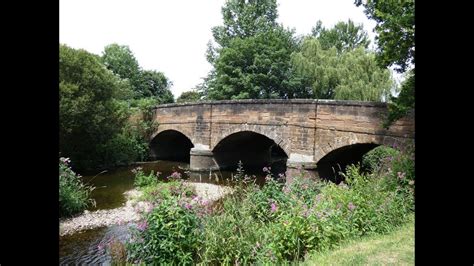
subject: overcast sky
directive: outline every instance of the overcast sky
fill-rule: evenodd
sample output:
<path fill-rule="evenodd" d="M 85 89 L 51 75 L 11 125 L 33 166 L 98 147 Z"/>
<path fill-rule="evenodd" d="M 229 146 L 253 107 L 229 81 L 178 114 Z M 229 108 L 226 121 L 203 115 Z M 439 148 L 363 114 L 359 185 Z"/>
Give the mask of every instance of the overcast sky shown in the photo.
<path fill-rule="evenodd" d="M 205 55 L 207 42 L 212 39 L 211 28 L 222 24 L 221 8 L 225 1 L 220 0 L 60 0 L 60 42 L 76 49 L 81 48 L 100 56 L 105 46 L 112 43 L 129 46 L 143 69 L 161 71 L 174 83 L 171 89 L 176 98 L 184 91 L 188 91 L 201 82 L 212 67 L 206 60 Z M 375 22 L 366 18 L 362 7 L 356 7 L 353 0 L 277 0 L 279 16 L 277 21 L 287 27 L 294 28 L 297 34 L 308 34 L 317 21 L 321 20 L 324 27 L 330 27 L 339 21 L 347 21 L 350 17 L 356 24 L 363 24 L 370 37 L 372 46 L 374 42 L 374 32 Z"/>

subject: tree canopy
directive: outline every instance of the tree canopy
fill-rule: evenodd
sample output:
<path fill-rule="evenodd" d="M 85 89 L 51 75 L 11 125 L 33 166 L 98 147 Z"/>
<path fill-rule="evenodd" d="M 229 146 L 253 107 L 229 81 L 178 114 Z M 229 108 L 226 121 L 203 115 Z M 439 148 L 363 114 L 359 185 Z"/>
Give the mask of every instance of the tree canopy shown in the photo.
<path fill-rule="evenodd" d="M 414 0 L 397 1 L 381 0 L 373 0 L 369 1 L 355 0 L 354 3 L 358 6 L 362 5 L 368 18 L 376 21 L 376 25 L 375 30 L 377 34 L 376 41 L 378 45 L 377 52 L 377 60 L 380 66 L 385 67 L 394 66 L 396 71 L 400 73 L 407 73 L 407 78 L 402 85 L 399 97 L 391 97 L 392 104 L 389 107 L 389 114 L 385 126 L 386 128 L 393 122 L 407 114 L 408 111 L 415 108 L 415 12 L 415 4 Z"/>
<path fill-rule="evenodd" d="M 235 38 L 231 40 L 227 46 L 221 49 L 219 57 L 215 60 L 215 78 L 211 82 L 207 94 L 210 99 L 227 99 L 292 98 L 299 96 L 296 90 L 301 84 L 298 79 L 294 77 L 290 63 L 290 55 L 296 49 L 296 44 L 291 32 L 281 27 L 276 27 L 265 32 L 260 32 L 253 36 L 245 38 Z"/>
<path fill-rule="evenodd" d="M 312 88 L 314 97 L 324 99 L 360 100 L 365 101 L 381 101 L 382 97 L 387 98 L 393 85 L 389 70 L 380 68 L 376 63 L 374 54 L 368 52 L 362 47 L 347 51 L 339 54 L 336 48 L 324 49 L 318 39 L 314 38 L 306 38 L 302 44 L 301 51 L 293 54 L 291 60 L 295 70 L 307 80 Z"/>
<path fill-rule="evenodd" d="M 60 150 L 65 156 L 70 156 L 79 168 L 88 168 L 101 161 L 97 156 L 97 148 L 107 142 L 112 136 L 120 131 L 127 117 L 124 106 L 117 100 L 124 88 L 121 80 L 105 67 L 96 56 L 84 50 L 76 50 L 62 44 L 60 48 L 59 77 L 59 92 L 60 106 L 59 111 L 60 130 L 59 134 Z"/>
<path fill-rule="evenodd" d="M 190 91 L 186 91 L 181 94 L 177 99 L 178 104 L 179 103 L 188 102 L 195 102 L 201 99 L 201 95 L 199 92 L 192 90 Z"/>
<path fill-rule="evenodd" d="M 321 21 L 317 22 L 315 27 L 312 28 L 312 36 L 318 39 L 323 49 L 329 49 L 334 46 L 338 52 L 343 52 L 355 49 L 355 48 L 360 47 L 367 49 L 370 43 L 367 32 L 364 30 L 362 25 L 355 25 L 353 21 L 349 19 L 347 23 L 342 21 L 338 22 L 333 28 L 328 29 L 323 26 Z"/>

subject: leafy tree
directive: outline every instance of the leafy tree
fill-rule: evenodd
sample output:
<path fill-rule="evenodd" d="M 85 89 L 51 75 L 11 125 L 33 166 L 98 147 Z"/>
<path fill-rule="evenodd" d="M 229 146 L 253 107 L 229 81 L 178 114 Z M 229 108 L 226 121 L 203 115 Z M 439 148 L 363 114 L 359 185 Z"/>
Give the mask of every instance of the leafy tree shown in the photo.
<path fill-rule="evenodd" d="M 375 60 L 375 55 L 365 50 L 362 46 L 342 53 L 338 53 L 335 47 L 328 49 L 323 48 L 318 39 L 312 38 L 306 38 L 302 45 L 301 51 L 292 54 L 291 59 L 294 68 L 309 84 L 313 90 L 314 97 L 324 99 L 358 100 L 369 101 L 380 101 L 388 96 L 393 85 L 389 70 L 378 67 Z"/>
<path fill-rule="evenodd" d="M 264 32 L 277 26 L 276 19 L 278 15 L 277 10 L 277 5 L 276 0 L 227 0 L 222 9 L 223 19 L 224 25 L 212 28 L 213 37 L 217 43 L 222 47 L 226 47 L 233 38 L 245 38 L 253 36 L 261 32 Z"/>
<path fill-rule="evenodd" d="M 71 157 L 77 169 L 93 168 L 102 162 L 98 152 L 98 147 L 106 142 L 121 130 L 121 128 L 128 116 L 126 108 L 117 99 L 126 88 L 118 77 L 104 67 L 97 56 L 91 54 L 84 50 L 76 50 L 65 45 L 60 45 L 60 52 L 59 72 L 60 106 L 59 113 L 60 129 L 59 134 L 60 150 L 63 156 Z"/>
<path fill-rule="evenodd" d="M 336 48 L 338 52 L 343 52 L 354 49 L 358 47 L 362 47 L 367 49 L 370 43 L 367 32 L 364 30 L 362 25 L 355 25 L 353 21 L 349 19 L 347 23 L 342 21 L 337 23 L 333 28 L 327 29 L 322 26 L 322 22 L 318 21 L 315 26 L 312 30 L 312 36 L 318 39 L 323 49 L 328 49 L 332 47 Z"/>
<path fill-rule="evenodd" d="M 415 16 L 414 12 L 415 6 L 414 0 L 399 1 L 377 0 L 366 1 L 356 0 L 353 2 L 358 6 L 362 5 L 368 18 L 376 21 L 375 31 L 377 32 L 376 41 L 378 45 L 377 54 L 377 60 L 380 65 L 384 67 L 389 66 L 395 66 L 396 71 L 403 73 L 409 70 L 408 78 L 402 86 L 399 97 L 391 97 L 392 103 L 389 107 L 389 114 L 384 127 L 388 127 L 391 123 L 407 114 L 407 112 L 415 107 L 415 28 Z"/>
<path fill-rule="evenodd" d="M 178 103 L 187 102 L 195 102 L 200 100 L 201 96 L 199 92 L 194 90 L 190 91 L 183 92 L 178 98 L 177 101 Z"/>
<path fill-rule="evenodd" d="M 169 88 L 171 87 L 172 83 L 162 72 L 153 71 L 145 70 L 140 73 L 140 89 L 143 97 L 148 97 L 153 96 L 158 98 L 158 103 L 170 103 L 174 102 L 174 98 L 172 93 Z"/>
<path fill-rule="evenodd" d="M 297 39 L 293 37 L 294 33 L 277 24 L 276 19 L 278 15 L 276 0 L 228 0 L 222 9 L 223 19 L 223 26 L 214 27 L 212 31 L 217 46 L 213 47 L 211 43 L 208 44 L 207 59 L 214 67 L 198 90 L 203 93 L 204 98 L 215 99 L 275 98 L 307 97 L 308 91 L 296 89 L 301 86 L 301 80 L 295 76 L 289 62 L 291 53 L 297 48 Z"/>
<path fill-rule="evenodd" d="M 107 45 L 104 49 L 102 56 L 102 60 L 106 67 L 121 78 L 124 79 L 129 79 L 133 87 L 135 87 L 140 75 L 140 68 L 138 62 L 129 47 L 125 45 L 119 45 L 115 43 L 113 44 Z"/>
<path fill-rule="evenodd" d="M 237 37 L 231 40 L 227 46 L 222 48 L 219 55 L 214 63 L 215 71 L 215 77 L 210 83 L 207 92 L 208 99 L 231 99 L 286 98 L 302 97 L 306 96 L 297 89 L 301 87 L 301 81 L 293 75 L 293 71 L 290 64 L 290 55 L 296 48 L 296 44 L 293 38 L 293 32 L 286 30 L 279 26 L 265 32 L 256 33 L 256 35 L 244 38 Z"/>

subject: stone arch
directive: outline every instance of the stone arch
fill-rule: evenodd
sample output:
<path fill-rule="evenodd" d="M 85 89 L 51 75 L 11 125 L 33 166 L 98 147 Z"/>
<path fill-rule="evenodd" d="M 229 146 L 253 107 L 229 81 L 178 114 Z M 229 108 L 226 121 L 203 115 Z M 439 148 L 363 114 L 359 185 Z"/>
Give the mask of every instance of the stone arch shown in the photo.
<path fill-rule="evenodd" d="M 383 135 L 350 132 L 334 131 L 327 130 L 328 132 L 321 133 L 321 131 L 318 133 L 328 135 L 333 137 L 329 138 L 329 141 L 317 141 L 316 144 L 314 158 L 315 162 L 317 163 L 325 156 L 331 152 L 340 148 L 356 144 L 370 144 L 392 146 L 394 145 L 402 147 L 411 139 L 407 138 L 403 138 Z"/>
<path fill-rule="evenodd" d="M 158 129 L 150 136 L 149 140 L 150 142 L 159 134 L 165 131 L 170 130 L 176 131 L 182 134 L 183 135 L 193 143 L 194 143 L 193 135 L 191 130 L 189 130 L 186 128 L 178 126 L 178 127 L 174 125 L 159 125 Z"/>
<path fill-rule="evenodd" d="M 173 129 L 168 129 L 164 130 L 161 130 L 154 134 L 149 143 L 150 149 L 150 158 L 157 160 L 157 159 L 166 160 L 190 162 L 190 151 L 194 146 L 190 138 L 181 132 L 177 130 Z"/>
<path fill-rule="evenodd" d="M 213 150 L 216 146 L 219 143 L 226 138 L 234 134 L 241 132 L 248 131 L 256 133 L 264 136 L 274 141 L 286 154 L 288 156 L 291 154 L 289 133 L 287 135 L 288 130 L 286 125 L 266 125 L 246 124 L 240 125 L 228 125 L 225 129 L 221 129 L 218 134 L 212 133 L 217 136 L 211 139 L 211 145 L 210 149 Z"/>
<path fill-rule="evenodd" d="M 406 143 L 406 139 L 389 136 L 349 132 L 333 132 L 335 136 L 330 142 L 322 143 L 315 149 L 315 159 L 318 171 L 320 177 L 329 179 L 337 183 L 341 181 L 342 177 L 336 172 L 344 171 L 345 167 L 350 164 L 360 160 L 363 154 L 380 145 L 391 146 L 395 145 L 400 146 L 404 146 Z"/>
<path fill-rule="evenodd" d="M 261 169 L 265 166 L 272 166 L 277 171 L 281 172 L 286 170 L 286 163 L 289 154 L 272 139 L 255 131 L 243 130 L 227 135 L 214 145 L 212 151 L 216 164 L 222 169 L 231 169 L 237 167 L 238 162 L 242 161 L 246 169 Z"/>

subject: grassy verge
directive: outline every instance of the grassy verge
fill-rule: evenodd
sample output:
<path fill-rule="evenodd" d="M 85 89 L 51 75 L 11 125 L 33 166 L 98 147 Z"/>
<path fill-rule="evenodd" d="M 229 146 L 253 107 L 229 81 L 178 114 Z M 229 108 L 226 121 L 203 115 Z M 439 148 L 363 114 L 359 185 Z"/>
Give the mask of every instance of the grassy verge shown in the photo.
<path fill-rule="evenodd" d="M 306 259 L 303 265 L 414 265 L 414 222 L 412 220 L 391 233 L 386 235 L 373 236 L 351 241 L 341 245 L 338 249 L 321 253 L 313 253 Z"/>

